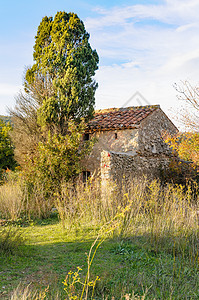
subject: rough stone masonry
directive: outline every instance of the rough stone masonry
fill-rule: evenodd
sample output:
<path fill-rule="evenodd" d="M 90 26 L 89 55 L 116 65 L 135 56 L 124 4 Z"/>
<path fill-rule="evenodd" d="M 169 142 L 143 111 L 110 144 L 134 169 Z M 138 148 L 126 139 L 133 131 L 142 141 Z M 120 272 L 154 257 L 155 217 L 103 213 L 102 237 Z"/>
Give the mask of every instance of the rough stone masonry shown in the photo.
<path fill-rule="evenodd" d="M 100 174 L 102 180 L 113 179 L 121 180 L 131 178 L 135 176 L 146 175 L 151 178 L 159 176 L 161 171 L 168 167 L 171 151 L 169 146 L 164 143 L 163 135 L 166 133 L 171 135 L 178 132 L 177 128 L 161 109 L 159 105 L 143 106 L 116 109 L 118 108 L 96 111 L 94 119 L 90 121 L 87 130 L 87 135 L 95 137 L 97 141 L 93 148 L 91 154 L 87 157 L 83 163 L 84 170 L 90 173 Z"/>

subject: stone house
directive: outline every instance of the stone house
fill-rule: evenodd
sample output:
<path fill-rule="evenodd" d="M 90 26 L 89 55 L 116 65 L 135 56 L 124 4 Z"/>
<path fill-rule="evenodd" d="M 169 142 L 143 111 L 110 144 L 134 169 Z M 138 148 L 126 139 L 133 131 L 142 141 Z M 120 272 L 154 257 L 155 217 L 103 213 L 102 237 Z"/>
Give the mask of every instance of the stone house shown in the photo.
<path fill-rule="evenodd" d="M 171 151 L 168 146 L 163 140 L 163 134 L 166 132 L 170 134 L 174 134 L 178 132 L 177 128 L 161 109 L 159 105 L 153 105 L 149 106 L 144 106 L 121 108 L 115 108 L 96 111 L 94 117 L 88 125 L 84 138 L 87 141 L 91 136 L 96 138 L 96 142 L 91 153 L 83 163 L 84 170 L 83 173 L 83 179 L 86 180 L 91 174 L 100 174 L 103 180 L 109 178 L 118 179 L 132 177 L 145 174 L 151 177 L 158 177 L 161 171 L 168 166 Z"/>

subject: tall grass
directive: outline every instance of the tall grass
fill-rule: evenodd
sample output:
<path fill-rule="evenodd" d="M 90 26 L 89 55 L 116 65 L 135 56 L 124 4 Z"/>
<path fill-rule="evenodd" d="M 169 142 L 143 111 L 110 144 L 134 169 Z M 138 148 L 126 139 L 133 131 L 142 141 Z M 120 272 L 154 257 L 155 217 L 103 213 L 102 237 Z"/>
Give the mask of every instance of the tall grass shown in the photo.
<path fill-rule="evenodd" d="M 41 184 L 35 184 L 30 193 L 23 181 L 9 181 L 4 185 L 0 187 L 0 210 L 1 218 L 15 220 L 22 215 L 29 218 L 34 217 L 40 218 L 49 216 L 53 207 L 56 208 L 61 222 L 64 229 L 70 230 L 81 226 L 87 224 L 99 226 L 105 224 L 118 215 L 119 225 L 113 234 L 120 238 L 144 236 L 156 252 L 164 248 L 170 251 L 180 252 L 184 255 L 189 255 L 193 263 L 197 263 L 199 248 L 198 242 L 199 234 L 199 210 L 198 206 L 199 202 L 197 195 L 193 193 L 191 186 L 173 185 L 169 184 L 162 186 L 160 182 L 156 180 L 150 182 L 145 178 L 132 180 L 131 184 L 127 187 L 118 187 L 116 183 L 108 182 L 102 191 L 101 181 L 92 179 L 85 184 L 79 182 L 76 184 L 64 181 L 59 192 L 46 199 L 46 194 Z"/>
<path fill-rule="evenodd" d="M 198 198 L 192 191 L 191 186 L 172 185 L 170 184 L 162 186 L 160 182 L 156 180 L 150 182 L 145 179 L 140 180 L 134 180 L 128 188 L 119 188 L 112 182 L 107 183 L 106 190 L 101 193 L 101 186 L 99 181 L 89 182 L 86 185 L 80 184 L 76 187 L 67 184 L 62 186 L 62 192 L 61 196 L 57 196 L 55 204 L 61 221 L 64 228 L 70 229 L 74 226 L 75 228 L 85 223 L 102 225 L 109 221 L 118 215 L 120 225 L 114 230 L 114 235 L 121 238 L 134 237 L 143 237 L 148 238 L 148 242 L 153 248 L 157 252 L 163 249 L 173 252 L 180 253 L 184 255 L 188 255 L 193 263 L 198 263 L 199 246 L 198 242 L 199 234 L 199 223 Z"/>
<path fill-rule="evenodd" d="M 107 222 L 113 218 L 117 213 L 117 205 L 114 201 L 114 196 L 111 189 L 107 190 L 106 198 L 103 197 L 101 191 L 101 182 L 98 180 L 91 180 L 87 182 L 87 184 L 80 182 L 74 186 L 72 183 L 63 183 L 61 193 L 56 195 L 55 206 L 58 212 L 61 221 L 64 228 L 68 225 L 70 230 L 73 227 L 75 227 L 84 223 L 99 224 L 103 224 Z"/>
<path fill-rule="evenodd" d="M 31 192 L 29 186 L 21 175 L 20 173 L 19 176 L 11 176 L 4 184 L 0 186 L 0 220 L 2 219 L 6 221 L 18 221 L 20 218 L 24 219 L 24 218 L 28 219 L 37 218 L 45 218 L 50 216 L 52 208 L 54 205 L 54 198 L 50 197 L 46 199 L 44 190 L 43 185 L 35 182 L 35 186 L 31 187 Z"/>
<path fill-rule="evenodd" d="M 0 187 L 0 218 L 13 221 L 18 219 L 21 215 L 24 210 L 25 196 L 23 192 L 19 183 L 15 181 L 11 180 L 10 181 L 1 186 Z"/>

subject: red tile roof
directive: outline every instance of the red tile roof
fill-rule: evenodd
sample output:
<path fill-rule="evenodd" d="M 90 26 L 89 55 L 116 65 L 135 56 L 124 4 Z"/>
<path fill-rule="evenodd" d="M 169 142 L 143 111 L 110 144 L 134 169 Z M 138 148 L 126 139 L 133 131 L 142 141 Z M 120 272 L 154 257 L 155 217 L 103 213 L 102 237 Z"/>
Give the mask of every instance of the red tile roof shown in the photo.
<path fill-rule="evenodd" d="M 149 106 L 139 106 L 135 107 L 119 108 L 113 108 L 109 109 L 99 110 L 96 111 L 93 119 L 89 122 L 88 127 L 88 131 L 112 130 L 117 129 L 121 129 L 134 128 L 138 125 L 148 116 L 160 107 L 159 105 L 153 105 Z"/>

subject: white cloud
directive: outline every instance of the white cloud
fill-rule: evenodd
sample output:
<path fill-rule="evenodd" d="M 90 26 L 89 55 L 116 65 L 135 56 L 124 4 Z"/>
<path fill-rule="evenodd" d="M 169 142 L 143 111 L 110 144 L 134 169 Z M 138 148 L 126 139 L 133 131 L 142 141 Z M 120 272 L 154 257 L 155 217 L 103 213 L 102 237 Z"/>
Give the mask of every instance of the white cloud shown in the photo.
<path fill-rule="evenodd" d="M 179 23 L 188 22 L 195 20 L 198 21 L 199 1 L 197 0 L 169 0 L 164 2 L 164 4 L 135 5 L 129 6 L 115 7 L 109 10 L 106 10 L 98 7 L 94 10 L 99 14 L 99 18 L 87 18 L 86 23 L 88 30 L 93 30 L 91 29 L 99 30 L 100 28 L 117 25 L 123 26 L 129 23 L 129 19 L 134 23 L 146 19 L 152 19 L 156 20 L 170 24 L 175 24 L 179 25 Z"/>
<path fill-rule="evenodd" d="M 167 111 L 169 107 L 178 106 L 176 98 L 176 92 L 172 85 L 176 82 L 187 79 L 194 80 L 199 78 L 199 40 L 198 36 L 199 22 L 198 16 L 199 10 L 199 1 L 191 0 L 167 0 L 163 4 L 151 5 L 137 5 L 117 7 L 107 10 L 97 8 L 98 18 L 88 18 L 86 21 L 87 30 L 91 32 L 91 43 L 97 50 L 100 56 L 101 62 L 100 68 L 96 77 L 99 82 L 99 88 L 96 95 L 97 107 L 121 106 L 133 93 L 139 90 L 150 103 L 159 103 Z"/>
<path fill-rule="evenodd" d="M 189 30 L 198 29 L 199 27 L 199 21 L 198 23 L 194 22 L 196 23 L 191 23 L 184 25 L 178 27 L 176 31 L 179 32 L 184 32 Z"/>

